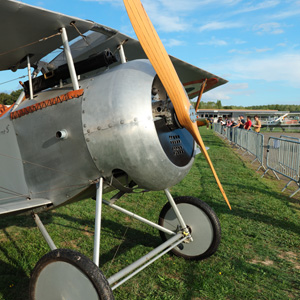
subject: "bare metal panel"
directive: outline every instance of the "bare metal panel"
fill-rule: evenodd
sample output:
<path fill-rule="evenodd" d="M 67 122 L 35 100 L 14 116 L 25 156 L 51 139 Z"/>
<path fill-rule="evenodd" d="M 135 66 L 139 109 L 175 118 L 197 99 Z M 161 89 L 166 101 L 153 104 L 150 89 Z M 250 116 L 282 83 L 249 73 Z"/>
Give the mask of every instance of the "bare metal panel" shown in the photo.
<path fill-rule="evenodd" d="M 4 203 L 0 205 L 0 215 L 3 214 L 7 214 L 11 213 L 20 212 L 47 205 L 52 203 L 50 201 L 46 199 L 17 199 L 16 201 Z"/>
<path fill-rule="evenodd" d="M 56 206 L 87 189 L 90 185 L 92 181 L 99 177 L 99 172 L 90 156 L 83 134 L 81 117 L 82 111 L 82 96 L 54 105 L 45 108 L 16 119 L 13 121 L 18 137 L 18 141 L 23 160 L 27 162 L 24 166 L 25 176 L 32 198 L 45 198 L 51 200 Z M 34 100 L 28 100 L 20 105 L 20 109 L 29 105 L 38 102 L 58 96 L 70 91 L 71 86 L 42 93 Z M 56 133 L 61 130 L 66 130 L 69 136 L 65 139 L 60 139 L 56 137 Z"/>
<path fill-rule="evenodd" d="M 125 171 L 141 188 L 153 190 L 161 190 L 174 185 L 181 181 L 189 171 L 193 162 L 193 157 L 185 166 L 179 167 L 172 163 L 161 146 L 153 120 L 151 98 L 152 83 L 155 76 L 155 72 L 148 60 L 136 60 L 116 67 L 105 72 L 100 76 L 88 80 L 88 86 L 84 85 L 85 92 L 83 104 L 83 112 L 82 116 L 84 133 L 88 148 L 98 168 L 106 179 L 111 175 L 113 170 L 118 169 Z"/>
<path fill-rule="evenodd" d="M 65 27 L 67 31 L 70 40 L 78 36 L 78 32 L 70 24 L 73 20 L 78 28 L 83 34 L 94 26 L 93 22 L 84 20 L 54 12 L 15 1 L 5 0 L 7 1 L 0 1 L 0 20 L 1 32 L 0 55 L 0 70 L 15 68 L 24 68 L 27 64 L 26 60 L 22 61 L 27 55 L 31 55 L 31 62 L 37 61 L 62 45 L 61 37 L 57 36 L 38 43 L 33 43 L 39 40 L 57 33 L 61 27 Z M 22 47 L 29 44 L 33 45 Z"/>
<path fill-rule="evenodd" d="M 9 117 L 4 117 L 0 119 L 0 169 L 1 173 L 0 194 L 0 214 L 2 210 L 6 211 L 3 207 L 9 202 L 11 209 L 18 209 L 18 205 L 19 201 L 25 200 L 29 196 L 29 192 L 27 186 L 24 175 L 23 164 L 17 141 L 16 134 L 12 123 Z"/>

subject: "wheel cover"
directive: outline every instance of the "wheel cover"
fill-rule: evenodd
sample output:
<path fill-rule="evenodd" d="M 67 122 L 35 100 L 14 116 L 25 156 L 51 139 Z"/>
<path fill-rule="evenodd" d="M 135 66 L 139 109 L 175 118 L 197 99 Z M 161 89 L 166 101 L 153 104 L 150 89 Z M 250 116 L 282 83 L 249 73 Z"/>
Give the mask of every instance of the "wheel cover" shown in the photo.
<path fill-rule="evenodd" d="M 94 286 L 87 276 L 84 274 L 77 268 L 73 265 L 62 261 L 57 261 L 49 264 L 42 270 L 37 281 L 36 286 L 35 295 L 36 299 L 50 300 L 57 299 L 65 299 L 80 300 L 84 299 L 99 300 L 98 295 Z"/>
<path fill-rule="evenodd" d="M 69 249 L 57 249 L 49 252 L 42 257 L 37 263 L 31 275 L 29 293 L 29 300 L 63 300 L 67 299 L 78 300 L 84 299 L 99 300 L 112 300 L 114 299 L 112 291 L 105 277 L 99 268 L 88 258 L 79 252 Z"/>
<path fill-rule="evenodd" d="M 214 230 L 211 221 L 207 215 L 199 208 L 186 203 L 179 203 L 177 205 L 180 212 L 188 227 L 191 231 L 193 241 L 189 243 L 183 243 L 178 247 L 174 249 L 184 255 L 191 256 L 198 256 L 206 252 L 212 244 L 214 236 Z M 177 218 L 173 210 L 174 209 L 169 209 L 164 217 L 163 226 L 173 231 L 180 226 Z M 171 237 L 167 235 L 167 238 Z"/>

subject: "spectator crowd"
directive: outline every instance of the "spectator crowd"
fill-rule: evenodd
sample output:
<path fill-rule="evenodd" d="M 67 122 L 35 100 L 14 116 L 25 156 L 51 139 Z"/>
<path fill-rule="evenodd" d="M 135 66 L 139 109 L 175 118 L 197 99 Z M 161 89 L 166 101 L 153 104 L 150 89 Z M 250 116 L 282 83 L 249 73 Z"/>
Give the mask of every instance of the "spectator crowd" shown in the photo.
<path fill-rule="evenodd" d="M 237 122 L 232 118 L 233 119 L 229 119 L 226 117 L 224 121 L 222 117 L 219 117 L 217 123 L 221 123 L 221 124 L 224 128 L 225 131 L 227 127 L 228 128 L 238 128 L 248 130 L 253 130 L 258 133 L 260 132 L 261 126 L 261 122 L 256 114 L 254 117 L 254 119 L 253 123 L 250 116 L 247 116 L 247 119 L 245 120 L 243 115 L 240 115 L 237 121 Z M 212 128 L 213 119 L 211 117 L 208 121 L 211 125 L 211 130 Z"/>

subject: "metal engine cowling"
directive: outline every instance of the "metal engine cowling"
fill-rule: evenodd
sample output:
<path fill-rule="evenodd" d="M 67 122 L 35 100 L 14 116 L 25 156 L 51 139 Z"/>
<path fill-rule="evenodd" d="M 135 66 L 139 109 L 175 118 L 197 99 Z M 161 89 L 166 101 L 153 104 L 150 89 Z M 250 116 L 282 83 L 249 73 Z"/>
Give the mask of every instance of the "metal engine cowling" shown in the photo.
<path fill-rule="evenodd" d="M 152 90 L 155 72 L 148 60 L 138 60 L 126 63 L 106 71 L 100 75 L 84 82 L 83 87 L 85 91 L 82 106 L 83 111 L 82 120 L 84 134 L 88 148 L 93 159 L 102 176 L 108 179 L 117 171 L 126 173 L 140 188 L 152 190 L 161 190 L 176 184 L 184 178 L 192 166 L 194 155 L 194 141 L 190 134 L 184 129 L 170 129 L 163 120 L 154 121 L 152 111 Z"/>

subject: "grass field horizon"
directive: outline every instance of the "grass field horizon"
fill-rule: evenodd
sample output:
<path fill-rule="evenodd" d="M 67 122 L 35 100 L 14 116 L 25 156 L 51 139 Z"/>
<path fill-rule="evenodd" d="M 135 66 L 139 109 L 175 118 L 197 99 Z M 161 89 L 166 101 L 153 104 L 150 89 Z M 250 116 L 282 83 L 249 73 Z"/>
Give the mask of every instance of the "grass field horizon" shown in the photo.
<path fill-rule="evenodd" d="M 300 299 L 300 203 L 299 196 L 290 198 L 281 193 L 277 182 L 272 178 L 263 178 L 251 168 L 249 163 L 237 155 L 228 144 L 208 130 L 201 128 L 201 133 L 205 143 L 210 148 L 209 153 L 232 207 L 231 212 L 225 203 L 205 160 L 201 154 L 197 156 L 190 172 L 182 182 L 170 189 L 173 196 L 192 196 L 200 198 L 213 208 L 221 223 L 222 237 L 219 249 L 212 257 L 202 261 L 189 261 L 167 254 L 136 276 L 114 291 L 115 299 L 179 299 L 190 300 L 241 299 Z M 50 250 L 38 230 L 33 220 L 28 216 L 10 216 L 0 218 L 0 300 L 28 299 L 29 276 L 36 262 Z M 158 231 L 108 208 L 103 207 L 100 267 L 105 276 L 109 277 L 124 267 L 150 251 L 161 243 Z M 88 199 L 45 213 L 40 213 L 40 217 L 58 248 L 70 248 L 92 258 L 95 202 Z M 118 201 L 119 205 L 156 222 L 160 211 L 167 201 L 163 192 L 151 192 L 143 194 L 126 195 Z M 103 195 L 107 200 L 110 195 Z"/>

